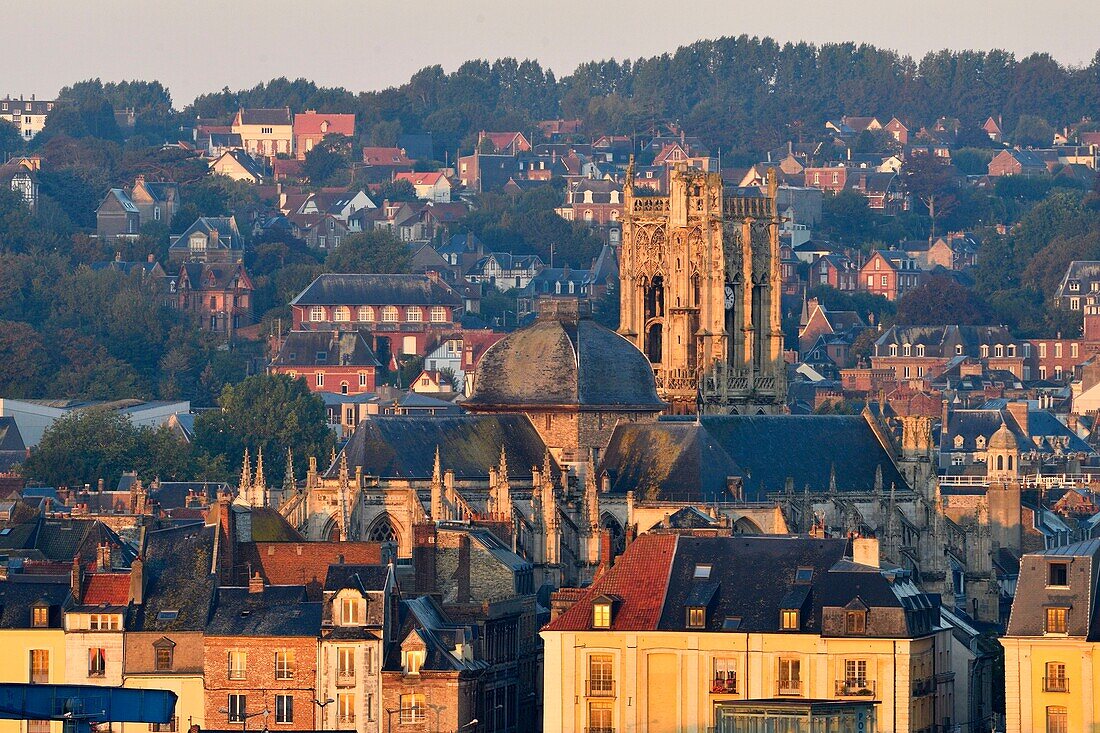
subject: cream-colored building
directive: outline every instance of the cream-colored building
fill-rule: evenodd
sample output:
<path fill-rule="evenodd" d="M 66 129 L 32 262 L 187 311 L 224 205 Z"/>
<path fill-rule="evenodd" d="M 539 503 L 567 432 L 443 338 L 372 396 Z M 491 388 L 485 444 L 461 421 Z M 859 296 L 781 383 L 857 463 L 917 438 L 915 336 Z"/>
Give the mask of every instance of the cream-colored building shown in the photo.
<path fill-rule="evenodd" d="M 251 154 L 270 158 L 279 154 L 292 155 L 294 135 L 293 130 L 293 117 L 289 108 L 269 109 L 242 109 L 236 113 L 231 124 L 231 132 L 240 135 L 245 150 Z"/>
<path fill-rule="evenodd" d="M 1100 620 L 1095 617 L 1097 605 L 1096 591 L 1100 566 L 1100 540 L 1094 539 L 1072 545 L 1024 555 L 1021 560 L 1019 577 L 1006 636 L 1001 640 L 1005 653 L 1006 733 L 1066 733 L 1097 730 L 1100 726 L 1100 670 L 1097 666 L 1100 636 Z"/>
<path fill-rule="evenodd" d="M 54 102 L 47 100 L 37 100 L 32 96 L 30 100 L 21 98 L 17 99 L 5 98 L 0 101 L 0 120 L 8 121 L 16 127 L 22 139 L 31 140 L 44 128 L 46 121 L 54 106 Z"/>
<path fill-rule="evenodd" d="M 58 684 L 66 682 L 66 648 L 63 624 L 63 608 L 69 597 L 69 584 L 64 582 L 50 582 L 46 578 L 44 582 L 0 582 L 0 649 L 5 663 L 0 666 L 0 682 Z M 0 723 L 0 733 L 60 733 L 62 724 L 43 721 L 32 722 L 3 719 Z"/>
<path fill-rule="evenodd" d="M 874 731 L 894 733 L 940 730 L 953 723 L 955 695 L 966 694 L 967 679 L 956 679 L 951 658 L 951 628 L 945 624 L 937 598 L 920 592 L 904 574 L 891 575 L 878 569 L 878 541 L 857 539 L 854 546 L 855 561 L 846 557 L 846 540 L 799 537 L 711 537 L 648 533 L 637 538 L 613 568 L 602 573 L 578 601 L 562 611 L 562 597 L 555 599 L 553 620 L 544 629 L 544 730 L 577 733 L 784 730 Z M 798 712 L 806 727 L 765 727 Z"/>

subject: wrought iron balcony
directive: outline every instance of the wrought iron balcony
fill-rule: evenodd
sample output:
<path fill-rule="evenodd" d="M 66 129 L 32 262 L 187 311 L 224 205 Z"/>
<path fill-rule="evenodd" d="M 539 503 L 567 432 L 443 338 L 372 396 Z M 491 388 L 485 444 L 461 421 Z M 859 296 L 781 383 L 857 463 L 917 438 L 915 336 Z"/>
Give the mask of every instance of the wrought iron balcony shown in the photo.
<path fill-rule="evenodd" d="M 849 678 L 847 679 L 836 680 L 835 695 L 839 697 L 874 697 L 876 693 L 875 680 Z"/>
<path fill-rule="evenodd" d="M 711 694 L 737 694 L 737 681 L 735 677 L 729 678 L 716 678 L 711 681 Z"/>
<path fill-rule="evenodd" d="M 778 683 L 778 695 L 792 695 L 796 696 L 802 694 L 802 686 L 800 680 L 785 680 L 781 679 Z"/>
<path fill-rule="evenodd" d="M 1068 678 L 1063 676 L 1061 677 L 1044 677 L 1044 691 L 1049 692 L 1058 692 L 1062 693 L 1069 692 Z"/>

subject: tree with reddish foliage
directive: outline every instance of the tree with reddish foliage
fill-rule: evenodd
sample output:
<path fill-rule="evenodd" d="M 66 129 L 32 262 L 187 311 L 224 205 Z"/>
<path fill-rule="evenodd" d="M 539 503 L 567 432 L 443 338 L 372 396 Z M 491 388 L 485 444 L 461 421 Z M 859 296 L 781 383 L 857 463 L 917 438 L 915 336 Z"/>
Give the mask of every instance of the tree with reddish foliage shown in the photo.
<path fill-rule="evenodd" d="M 990 306 L 978 295 L 949 276 L 935 274 L 919 287 L 905 293 L 899 301 L 896 320 L 901 325 L 989 325 L 992 317 Z"/>

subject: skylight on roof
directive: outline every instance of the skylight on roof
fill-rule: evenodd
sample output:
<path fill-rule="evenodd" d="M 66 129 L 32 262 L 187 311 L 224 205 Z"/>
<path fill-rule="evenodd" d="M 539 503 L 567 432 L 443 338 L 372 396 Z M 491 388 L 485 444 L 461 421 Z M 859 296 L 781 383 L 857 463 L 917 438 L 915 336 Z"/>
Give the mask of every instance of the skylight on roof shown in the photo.
<path fill-rule="evenodd" d="M 799 583 L 809 583 L 812 581 L 814 570 L 812 567 L 799 567 L 796 571 L 795 581 Z"/>
<path fill-rule="evenodd" d="M 743 618 L 739 616 L 727 616 L 724 620 L 722 626 L 722 631 L 733 631 L 739 629 Z"/>
<path fill-rule="evenodd" d="M 175 620 L 178 616 L 178 610 L 163 610 L 157 613 L 157 621 L 168 621 Z"/>
<path fill-rule="evenodd" d="M 696 564 L 694 569 L 693 578 L 696 579 L 709 579 L 711 574 L 712 566 L 709 564 Z"/>

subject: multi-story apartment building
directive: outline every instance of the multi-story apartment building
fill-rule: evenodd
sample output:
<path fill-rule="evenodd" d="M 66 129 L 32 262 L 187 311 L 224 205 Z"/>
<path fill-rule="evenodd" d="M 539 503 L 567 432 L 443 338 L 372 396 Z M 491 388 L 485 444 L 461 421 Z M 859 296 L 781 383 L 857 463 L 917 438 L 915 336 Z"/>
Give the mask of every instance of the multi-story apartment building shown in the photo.
<path fill-rule="evenodd" d="M 1030 343 L 1017 341 L 1006 328 L 999 326 L 926 326 L 892 327 L 875 341 L 871 361 L 873 368 L 893 368 L 897 381 L 921 379 L 930 380 L 936 377 L 948 366 L 967 358 L 989 369 L 1010 372 L 1019 379 L 1032 379 L 1029 364 L 1032 349 Z"/>
<path fill-rule="evenodd" d="M 271 372 L 303 377 L 313 392 L 338 392 L 343 395 L 375 392 L 377 370 L 381 367 L 363 334 L 358 330 L 337 331 L 293 331 L 286 335 L 270 367 Z"/>
<path fill-rule="evenodd" d="M 63 608 L 70 600 L 70 586 L 63 578 L 56 578 L 45 575 L 31 582 L 0 582 L 0 647 L 7 662 L 0 667 L 0 682 L 9 683 L 60 684 L 66 682 L 66 636 L 63 626 Z M 62 722 L 5 720 L 0 720 L 0 733 L 61 733 Z"/>
<path fill-rule="evenodd" d="M 23 98 L 13 99 L 6 97 L 0 101 L 0 120 L 4 120 L 13 124 L 19 132 L 20 137 L 27 141 L 31 140 L 44 128 L 47 119 L 54 106 L 54 101 L 38 100 L 33 96 L 28 100 Z"/>
<path fill-rule="evenodd" d="M 1100 678 L 1094 644 L 1100 637 L 1096 588 L 1100 569 L 1100 540 L 1093 539 L 1077 544 L 1025 554 L 1020 561 L 1019 575 L 1006 636 L 1001 639 L 1005 654 L 1006 733 L 1065 733 L 1094 730 L 1100 725 Z"/>
<path fill-rule="evenodd" d="M 249 154 L 272 158 L 279 154 L 292 155 L 294 147 L 294 135 L 292 115 L 288 107 L 277 109 L 240 109 L 236 114 L 231 124 L 231 132 L 240 135 L 242 145 Z"/>
<path fill-rule="evenodd" d="M 878 567 L 879 550 L 877 540 L 854 539 L 853 558 L 845 557 L 846 540 L 797 537 L 696 536 L 650 533 L 636 538 L 614 567 L 607 570 L 569 607 L 544 627 L 544 731 L 715 731 L 782 730 L 874 730 L 883 733 L 941 730 L 952 727 L 955 695 L 966 695 L 967 680 L 956 678 L 951 666 L 951 626 L 943 624 L 938 596 L 925 595 L 903 577 L 888 578 Z M 786 727 L 792 708 L 805 718 L 823 721 L 804 728 Z M 835 726 L 844 718 L 863 727 L 824 727 L 831 718 Z M 745 727 L 751 717 L 760 728 Z"/>
<path fill-rule="evenodd" d="M 321 624 L 321 603 L 307 601 L 305 587 L 298 585 L 267 585 L 257 572 L 246 587 L 222 587 L 217 590 L 204 639 L 203 672 L 206 694 L 205 719 L 209 727 L 224 730 L 235 727 L 276 730 L 316 730 L 317 635 Z"/>
<path fill-rule="evenodd" d="M 886 251 L 879 250 L 874 252 L 861 268 L 858 282 L 860 289 L 875 295 L 881 295 L 892 301 L 898 300 L 907 292 L 920 286 L 927 276 L 926 272 L 920 269 L 918 260 L 903 251 L 892 250 Z"/>
<path fill-rule="evenodd" d="M 354 730 L 359 733 L 382 732 L 383 719 L 381 671 L 396 616 L 397 590 L 392 565 L 332 565 L 325 580 L 317 677 L 318 700 L 328 701 L 321 711 L 321 727 L 332 730 Z"/>

